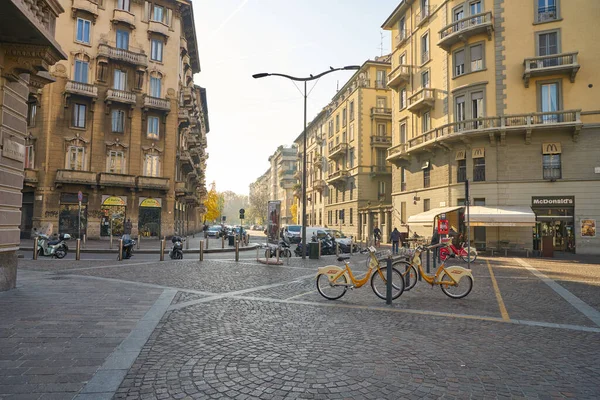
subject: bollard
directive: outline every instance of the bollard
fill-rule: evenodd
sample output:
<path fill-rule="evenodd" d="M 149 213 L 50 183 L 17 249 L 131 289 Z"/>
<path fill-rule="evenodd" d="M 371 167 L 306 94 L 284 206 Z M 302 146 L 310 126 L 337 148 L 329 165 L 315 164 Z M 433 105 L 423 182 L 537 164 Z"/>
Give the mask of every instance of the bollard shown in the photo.
<path fill-rule="evenodd" d="M 34 239 L 33 256 L 33 260 L 37 260 L 38 258 L 38 239 L 39 241 L 38 237 L 35 237 Z"/>
<path fill-rule="evenodd" d="M 136 244 L 137 246 L 138 251 L 140 248 L 141 239 L 142 235 L 138 233 L 138 239 Z"/>
<path fill-rule="evenodd" d="M 186 244 L 186 250 L 189 250 L 189 237 L 186 236 L 185 240 Z"/>
<path fill-rule="evenodd" d="M 409 287 L 410 285 L 410 275 L 409 271 L 410 267 L 410 264 L 406 263 L 405 264 L 405 277 L 406 275 L 405 287 Z"/>
<path fill-rule="evenodd" d="M 426 272 L 429 273 L 430 273 L 430 250 L 428 249 L 426 253 Z"/>
<path fill-rule="evenodd" d="M 203 261 L 204 257 L 204 241 L 200 240 L 199 245 L 199 261 Z"/>
<path fill-rule="evenodd" d="M 119 247 L 118 260 L 121 261 L 122 261 L 123 251 L 123 241 L 121 238 L 119 241 Z"/>
<path fill-rule="evenodd" d="M 354 239 L 353 241 L 353 236 L 350 236 L 350 254 L 352 257 L 353 253 L 353 245 Z"/>
<path fill-rule="evenodd" d="M 386 279 L 386 304 L 391 306 L 392 302 L 392 258 L 390 254 L 387 258 Z"/>
<path fill-rule="evenodd" d="M 280 251 L 278 247 L 276 250 L 276 262 L 278 265 L 280 258 Z"/>
<path fill-rule="evenodd" d="M 206 242 L 206 250 L 208 250 L 209 246 L 209 240 L 207 235 Z"/>
<path fill-rule="evenodd" d="M 336 256 L 339 256 L 339 243 L 336 242 Z"/>
<path fill-rule="evenodd" d="M 222 249 L 224 249 L 224 245 L 225 241 L 224 235 L 221 236 L 222 242 Z"/>
<path fill-rule="evenodd" d="M 86 243 L 86 234 L 84 232 L 83 236 L 83 239 L 82 248 L 85 249 Z"/>
<path fill-rule="evenodd" d="M 259 259 L 259 249 L 260 248 L 256 247 L 256 259 L 257 263 Z"/>
<path fill-rule="evenodd" d="M 321 255 L 321 242 L 319 239 L 318 244 L 318 259 L 320 259 Z"/>
<path fill-rule="evenodd" d="M 113 236 L 111 232 L 110 236 L 110 240 L 109 249 L 112 249 L 113 247 Z"/>
<path fill-rule="evenodd" d="M 235 243 L 235 261 L 239 261 L 239 242 L 236 236 Z"/>
<path fill-rule="evenodd" d="M 81 243 L 81 239 L 78 238 L 76 241 L 76 260 L 79 261 L 80 259 L 80 253 Z"/>
<path fill-rule="evenodd" d="M 160 251 L 160 261 L 164 261 L 164 252 L 166 244 L 166 238 L 163 238 L 163 240 L 161 240 Z"/>

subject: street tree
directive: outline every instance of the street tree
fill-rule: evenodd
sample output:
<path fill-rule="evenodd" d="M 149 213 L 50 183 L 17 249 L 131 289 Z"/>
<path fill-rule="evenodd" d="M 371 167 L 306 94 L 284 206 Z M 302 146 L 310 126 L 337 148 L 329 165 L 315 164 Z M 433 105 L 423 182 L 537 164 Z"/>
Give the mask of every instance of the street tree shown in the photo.
<path fill-rule="evenodd" d="M 206 215 L 205 217 L 207 221 L 217 221 L 219 220 L 222 212 L 223 202 L 222 198 L 216 190 L 216 185 L 214 181 L 211 185 L 211 188 L 207 195 L 207 197 L 204 204 L 206 208 Z"/>

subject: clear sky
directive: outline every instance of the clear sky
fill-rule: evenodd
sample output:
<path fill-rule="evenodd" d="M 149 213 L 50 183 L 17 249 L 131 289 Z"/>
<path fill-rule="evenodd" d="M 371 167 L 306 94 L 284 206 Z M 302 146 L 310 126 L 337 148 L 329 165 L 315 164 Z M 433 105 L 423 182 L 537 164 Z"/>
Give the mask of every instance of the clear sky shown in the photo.
<path fill-rule="evenodd" d="M 400 2 L 397 0 L 193 0 L 200 60 L 202 70 L 195 78 L 195 83 L 207 88 L 210 131 L 208 135 L 207 187 L 214 180 L 218 191 L 231 190 L 240 194 L 248 194 L 248 186 L 269 168 L 268 158 L 279 145 L 290 145 L 303 130 L 303 100 L 301 92 L 287 79 L 274 77 L 254 79 L 250 75 L 261 72 L 277 72 L 300 77 L 317 74 L 333 67 L 348 65 L 362 65 L 366 60 L 382 54 L 381 46 L 383 33 L 383 55 L 390 52 L 390 33 L 379 28 Z M 320 79 L 308 97 L 308 123 L 325 106 L 353 72 L 342 71 L 332 73 Z M 309 90 L 314 86 L 314 81 L 308 85 Z M 297 83 L 300 90 L 303 83 Z"/>

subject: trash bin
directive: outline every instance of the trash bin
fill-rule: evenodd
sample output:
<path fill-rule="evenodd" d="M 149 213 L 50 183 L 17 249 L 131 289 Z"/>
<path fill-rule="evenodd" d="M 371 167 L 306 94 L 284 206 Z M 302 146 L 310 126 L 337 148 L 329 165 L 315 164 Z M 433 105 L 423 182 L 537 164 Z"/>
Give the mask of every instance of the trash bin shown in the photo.
<path fill-rule="evenodd" d="M 319 243 L 317 242 L 311 242 L 307 245 L 309 245 L 309 259 L 319 259 Z"/>
<path fill-rule="evenodd" d="M 234 246 L 235 244 L 235 235 L 229 235 L 228 238 L 228 245 L 230 246 Z"/>

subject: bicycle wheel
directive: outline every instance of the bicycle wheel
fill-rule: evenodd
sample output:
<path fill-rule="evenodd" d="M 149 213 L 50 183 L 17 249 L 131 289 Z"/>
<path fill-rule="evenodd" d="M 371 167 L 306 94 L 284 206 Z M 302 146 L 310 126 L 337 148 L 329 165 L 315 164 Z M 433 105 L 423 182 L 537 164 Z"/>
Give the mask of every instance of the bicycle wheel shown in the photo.
<path fill-rule="evenodd" d="M 413 288 L 416 284 L 419 276 L 417 270 L 414 266 L 409 263 L 405 261 L 400 261 L 393 264 L 393 267 L 399 270 L 403 274 L 405 286 L 404 290 L 409 290 Z"/>
<path fill-rule="evenodd" d="M 341 275 L 335 282 L 341 286 L 335 286 L 330 283 L 328 276 L 324 274 L 320 274 L 317 276 L 316 283 L 318 292 L 324 297 L 329 300 L 335 300 L 340 298 L 346 293 L 347 289 L 347 280 L 345 275 Z"/>
<path fill-rule="evenodd" d="M 470 255 L 470 262 L 474 262 L 477 258 L 477 252 L 475 248 L 471 248 Z M 467 257 L 465 256 L 461 256 L 462 261 L 467 262 Z"/>
<path fill-rule="evenodd" d="M 371 286 L 374 293 L 380 298 L 386 300 L 387 298 L 387 286 L 386 282 L 387 276 L 387 267 L 380 268 L 380 272 L 376 270 L 373 274 L 371 278 Z M 396 268 L 392 267 L 392 299 L 397 299 L 403 292 L 405 288 L 404 278 L 402 274 Z"/>
<path fill-rule="evenodd" d="M 473 286 L 473 280 L 470 276 L 466 275 L 461 278 L 459 282 L 455 285 L 444 284 L 440 285 L 441 290 L 448 296 L 454 299 L 458 299 L 463 298 L 468 295 L 471 291 Z M 453 281 L 447 273 L 444 273 L 441 278 L 442 281 Z"/>

